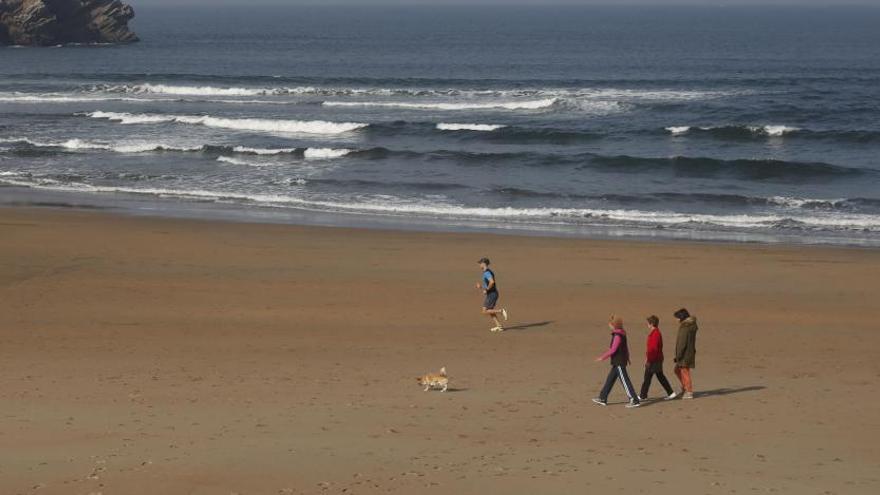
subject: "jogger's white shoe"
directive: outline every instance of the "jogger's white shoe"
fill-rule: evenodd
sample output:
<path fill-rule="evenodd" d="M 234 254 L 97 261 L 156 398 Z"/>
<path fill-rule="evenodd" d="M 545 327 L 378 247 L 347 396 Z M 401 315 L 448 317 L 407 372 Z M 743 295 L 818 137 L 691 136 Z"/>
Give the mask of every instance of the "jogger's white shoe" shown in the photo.
<path fill-rule="evenodd" d="M 628 408 L 636 408 L 641 406 L 641 403 L 639 402 L 630 401 L 625 407 Z"/>
<path fill-rule="evenodd" d="M 663 399 L 665 400 L 673 400 L 677 398 L 678 396 L 679 395 L 675 392 L 673 392 Z"/>
<path fill-rule="evenodd" d="M 693 399 L 694 397 L 692 392 L 687 392 L 683 394 L 682 399 Z"/>
<path fill-rule="evenodd" d="M 593 398 L 592 401 L 594 403 L 603 406 L 607 406 L 607 402 L 602 400 L 598 398 Z"/>
<path fill-rule="evenodd" d="M 505 309 L 507 308 L 502 308 L 501 312 L 504 319 L 506 321 L 509 319 L 507 310 Z"/>

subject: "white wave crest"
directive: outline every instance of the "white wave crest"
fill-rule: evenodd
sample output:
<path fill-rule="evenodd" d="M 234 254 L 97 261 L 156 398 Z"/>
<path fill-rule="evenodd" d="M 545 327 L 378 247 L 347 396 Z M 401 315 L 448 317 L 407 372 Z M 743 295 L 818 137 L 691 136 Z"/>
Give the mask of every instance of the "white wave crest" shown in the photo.
<path fill-rule="evenodd" d="M 233 148 L 234 152 L 238 153 L 260 155 L 270 155 L 287 154 L 296 152 L 298 148 L 280 148 L 274 149 L 258 148 L 254 148 L 241 146 L 237 146 Z"/>
<path fill-rule="evenodd" d="M 91 91 L 134 94 L 158 94 L 180 96 L 230 97 L 257 96 L 306 95 L 327 95 L 374 94 L 368 90 L 342 90 L 324 89 L 312 87 L 274 87 L 270 88 L 260 87 L 228 87 L 142 83 L 142 84 L 108 85 L 97 85 L 90 88 Z"/>
<path fill-rule="evenodd" d="M 91 117 L 106 119 L 126 124 L 160 123 L 171 122 L 193 125 L 202 125 L 210 127 L 246 131 L 299 134 L 340 134 L 354 131 L 368 126 L 368 124 L 356 123 L 342 123 L 322 121 L 278 120 L 249 118 L 242 118 L 238 119 L 207 116 L 136 114 L 97 111 L 86 114 Z"/>
<path fill-rule="evenodd" d="M 170 116 L 151 114 L 135 114 L 120 112 L 114 112 L 96 111 L 86 114 L 90 117 L 100 119 L 106 119 L 119 122 L 123 124 L 138 124 L 159 123 L 172 122 L 174 117 Z"/>
<path fill-rule="evenodd" d="M 475 131 L 488 132 L 497 130 L 506 127 L 505 125 L 479 124 L 468 124 L 446 123 L 439 123 L 435 126 L 438 130 L 447 131 Z"/>
<path fill-rule="evenodd" d="M 691 224 L 700 224 L 738 228 L 773 228 L 782 223 L 792 221 L 810 228 L 826 228 L 880 232 L 880 215 L 861 214 L 797 216 L 793 217 L 770 214 L 742 215 L 699 214 L 661 211 L 554 208 L 473 207 L 445 204 L 429 203 L 386 196 L 350 202 L 315 200 L 286 195 L 258 194 L 201 190 L 118 187 L 114 186 L 98 186 L 82 183 L 65 183 L 51 179 L 42 179 L 13 174 L 3 174 L 5 178 L 0 181 L 7 184 L 42 189 L 88 192 L 148 194 L 161 197 L 194 198 L 221 201 L 239 201 L 270 206 L 290 206 L 307 209 L 332 210 L 341 212 L 398 215 L 421 215 L 429 217 L 480 218 L 504 220 L 538 220 L 557 221 L 561 219 L 612 222 L 639 225 L 662 225 L 677 226 Z"/>
<path fill-rule="evenodd" d="M 121 97 L 105 97 L 83 96 L 77 96 L 54 94 L 28 94 L 17 93 L 13 94 L 0 94 L 0 102 L 7 103 L 31 103 L 35 104 L 52 103 L 72 103 L 95 102 L 111 102 L 115 101 L 136 102 L 167 101 L 174 101 L 167 99 L 153 99 L 147 100 L 139 98 Z"/>
<path fill-rule="evenodd" d="M 110 151 L 120 153 L 141 153 L 159 151 L 179 151 L 184 152 L 201 150 L 203 146 L 182 146 L 150 142 L 129 142 L 125 141 L 118 143 L 110 143 L 92 142 L 79 139 L 70 139 L 63 141 L 54 142 L 46 141 L 39 141 L 28 138 L 6 138 L 0 140 L 0 142 L 13 143 L 25 143 L 31 146 L 42 148 L 58 148 L 74 150 L 95 150 Z"/>
<path fill-rule="evenodd" d="M 670 127 L 666 127 L 665 130 L 669 132 L 673 135 L 681 135 L 687 133 L 692 128 L 689 126 L 672 126 Z"/>
<path fill-rule="evenodd" d="M 229 87 L 224 88 L 208 86 L 180 86 L 157 84 L 140 84 L 138 85 L 125 85 L 106 88 L 107 91 L 111 92 L 134 93 L 139 94 L 143 93 L 160 94 L 183 96 L 255 96 L 273 94 L 273 90 L 268 89 Z"/>
<path fill-rule="evenodd" d="M 754 132 L 763 133 L 773 137 L 779 137 L 789 133 L 795 132 L 800 130 L 799 128 L 782 125 L 766 125 L 762 127 L 755 127 L 749 128 Z"/>
<path fill-rule="evenodd" d="M 219 156 L 217 159 L 218 162 L 230 164 L 239 166 L 260 167 L 270 166 L 274 164 L 268 163 L 264 163 L 249 161 L 227 156 Z"/>
<path fill-rule="evenodd" d="M 353 150 L 347 149 L 317 148 L 309 148 L 304 151 L 304 156 L 306 159 L 315 160 L 330 159 L 339 158 L 349 154 Z"/>
<path fill-rule="evenodd" d="M 486 110 L 490 109 L 513 110 L 537 110 L 549 108 L 558 102 L 556 97 L 538 100 L 482 102 L 468 102 L 464 101 L 456 102 L 360 102 L 334 101 L 326 101 L 321 104 L 330 107 L 380 107 L 425 110 L 457 111 L 462 110 Z"/>
<path fill-rule="evenodd" d="M 748 126 L 744 128 L 753 134 L 764 135 L 774 137 L 779 137 L 783 135 L 801 130 L 800 128 L 782 125 L 767 125 L 763 126 Z M 703 131 L 709 131 L 729 129 L 734 129 L 738 126 L 705 126 L 701 127 L 681 126 L 671 126 L 664 129 L 674 135 L 679 135 L 687 133 L 695 129 Z"/>
<path fill-rule="evenodd" d="M 576 111 L 588 113 L 594 115 L 606 115 L 622 111 L 626 109 L 627 105 L 617 101 L 610 101 L 586 99 L 574 98 L 567 98 L 559 100 L 560 105 Z"/>
<path fill-rule="evenodd" d="M 500 88 L 494 89 L 419 87 L 318 87 L 314 86 L 276 87 L 225 87 L 183 84 L 140 83 L 116 85 L 101 84 L 90 87 L 90 91 L 117 93 L 144 94 L 162 94 L 178 96 L 266 96 L 289 95 L 318 96 L 449 97 L 514 99 L 519 98 L 578 98 L 628 100 L 655 100 L 668 101 L 691 100 L 715 98 L 742 92 L 663 89 L 580 88 L 549 87 L 539 88 L 506 89 Z"/>

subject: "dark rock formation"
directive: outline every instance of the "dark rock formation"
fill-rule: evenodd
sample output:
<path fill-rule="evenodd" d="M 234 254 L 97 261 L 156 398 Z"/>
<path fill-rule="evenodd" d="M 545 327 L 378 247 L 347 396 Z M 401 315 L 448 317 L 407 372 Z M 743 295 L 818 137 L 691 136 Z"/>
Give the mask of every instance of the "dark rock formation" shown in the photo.
<path fill-rule="evenodd" d="M 134 9 L 118 0 L 0 0 L 0 44 L 8 44 L 46 46 L 68 43 L 125 43 L 137 41 L 136 35 L 128 29 L 128 23 L 134 16 Z"/>

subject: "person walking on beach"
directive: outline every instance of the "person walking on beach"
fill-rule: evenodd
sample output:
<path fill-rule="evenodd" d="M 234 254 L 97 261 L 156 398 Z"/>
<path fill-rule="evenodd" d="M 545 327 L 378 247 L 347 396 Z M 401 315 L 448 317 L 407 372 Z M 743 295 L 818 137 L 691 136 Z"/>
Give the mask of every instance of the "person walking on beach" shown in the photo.
<path fill-rule="evenodd" d="M 645 373 L 639 397 L 642 401 L 648 399 L 648 394 L 652 379 L 656 375 L 657 379 L 666 392 L 665 400 L 671 400 L 677 397 L 663 371 L 663 362 L 664 360 L 662 335 L 659 328 L 659 318 L 654 315 L 647 317 L 649 332 L 647 343 Z"/>
<path fill-rule="evenodd" d="M 683 399 L 693 399 L 693 388 L 691 370 L 695 367 L 696 341 L 696 334 L 698 330 L 697 322 L 695 317 L 691 316 L 687 309 L 682 308 L 673 314 L 679 320 L 680 324 L 677 336 L 674 371 L 682 386 L 681 394 Z"/>
<path fill-rule="evenodd" d="M 482 280 L 476 284 L 476 288 L 484 293 L 484 300 L 482 308 L 482 314 L 486 315 L 493 321 L 495 326 L 490 329 L 493 332 L 501 332 L 505 330 L 498 318 L 499 313 L 507 322 L 508 318 L 508 314 L 505 308 L 498 310 L 495 309 L 499 296 L 495 274 L 490 268 L 490 260 L 485 257 L 478 261 L 480 267 L 482 271 Z"/>
<path fill-rule="evenodd" d="M 609 320 L 612 338 L 608 351 L 596 358 L 597 363 L 610 358 L 611 368 L 598 398 L 594 398 L 593 402 L 599 405 L 607 406 L 607 398 L 616 380 L 620 380 L 630 401 L 626 408 L 640 407 L 640 400 L 636 394 L 626 368 L 630 361 L 626 333 L 623 327 L 623 319 L 618 316 L 612 315 Z"/>

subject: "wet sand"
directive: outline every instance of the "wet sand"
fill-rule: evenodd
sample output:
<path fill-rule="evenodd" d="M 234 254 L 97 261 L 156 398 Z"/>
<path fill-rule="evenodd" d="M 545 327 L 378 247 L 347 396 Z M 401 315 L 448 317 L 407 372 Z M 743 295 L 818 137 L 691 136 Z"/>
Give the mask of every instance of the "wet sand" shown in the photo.
<path fill-rule="evenodd" d="M 1 208 L 0 223 L 0 494 L 79 494 L 506 493 L 725 493 L 872 494 L 880 491 L 879 307 L 880 250 L 613 241 L 395 232 L 140 218 L 47 209 Z M 669 357 L 676 337 L 671 313 L 683 304 L 700 319 L 694 401 L 651 402 L 636 410 L 624 409 L 622 389 L 616 386 L 607 409 L 591 404 L 609 366 L 591 361 L 608 346 L 607 316 L 614 311 L 626 318 L 634 359 L 631 374 L 639 387 L 645 338 L 644 315 L 659 314 Z M 493 259 L 504 305 L 511 309 L 510 331 L 494 335 L 479 312 L 477 259 L 485 254 Z M 414 376 L 445 366 L 450 371 L 452 391 L 423 393 Z"/>

